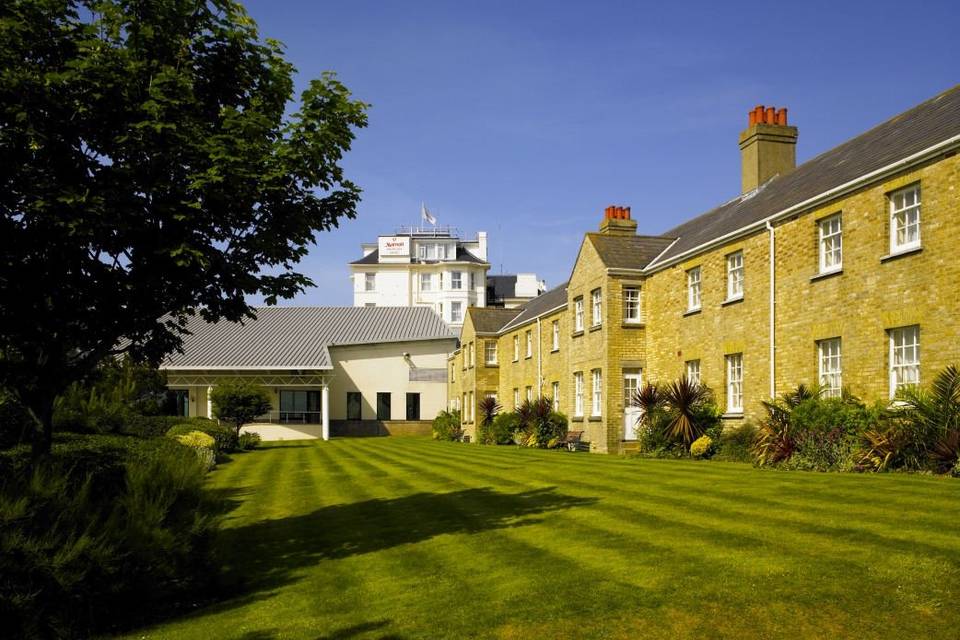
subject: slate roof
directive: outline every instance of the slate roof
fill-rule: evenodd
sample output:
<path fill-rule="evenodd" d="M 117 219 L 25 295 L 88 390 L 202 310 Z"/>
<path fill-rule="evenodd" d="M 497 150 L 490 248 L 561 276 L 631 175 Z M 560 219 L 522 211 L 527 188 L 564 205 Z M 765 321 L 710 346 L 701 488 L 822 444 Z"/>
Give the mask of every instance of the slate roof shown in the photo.
<path fill-rule="evenodd" d="M 938 143 L 960 134 L 960 84 L 846 142 L 802 164 L 790 173 L 770 180 L 752 196 L 736 198 L 666 232 L 664 236 L 678 237 L 678 241 L 651 267 L 655 267 L 687 251 L 760 221 L 785 209 L 912 155 Z"/>
<path fill-rule="evenodd" d="M 636 269 L 643 269 L 669 246 L 677 237 L 638 236 L 634 235 L 608 235 L 592 232 L 587 234 L 604 264 L 611 268 Z"/>
<path fill-rule="evenodd" d="M 567 283 L 566 282 L 532 299 L 522 306 L 518 315 L 506 323 L 500 330 L 503 331 L 523 324 L 534 319 L 538 316 L 551 310 L 564 305 L 567 303 Z"/>
<path fill-rule="evenodd" d="M 482 260 L 463 247 L 458 246 L 455 260 L 461 262 L 468 262 L 478 264 L 489 264 Z M 350 263 L 354 265 L 379 264 L 379 250 L 375 248 L 372 252 L 361 258 Z M 412 262 L 417 263 L 427 263 L 452 262 L 445 260 L 421 260 L 417 258 L 413 258 Z"/>
<path fill-rule="evenodd" d="M 521 313 L 522 308 L 512 308 L 508 309 L 489 307 L 472 307 L 469 310 L 475 332 L 480 333 L 496 333 L 508 322 Z"/>
<path fill-rule="evenodd" d="M 421 307 L 263 307 L 256 309 L 257 317 L 242 324 L 229 322 L 208 323 L 196 315 L 186 325 L 191 334 L 184 337 L 183 352 L 170 354 L 160 368 L 195 368 L 199 369 L 242 368 L 271 369 L 332 369 L 332 362 L 327 348 L 337 346 L 427 340 L 456 339 L 455 335 L 431 308 Z"/>

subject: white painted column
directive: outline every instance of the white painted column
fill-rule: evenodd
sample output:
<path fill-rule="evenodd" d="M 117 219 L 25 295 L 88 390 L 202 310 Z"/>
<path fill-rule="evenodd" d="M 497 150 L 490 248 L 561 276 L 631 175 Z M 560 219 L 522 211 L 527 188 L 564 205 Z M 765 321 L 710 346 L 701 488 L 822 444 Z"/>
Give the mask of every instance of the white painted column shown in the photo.
<path fill-rule="evenodd" d="M 206 417 L 213 419 L 212 408 L 212 401 L 211 397 L 213 386 L 207 386 L 206 409 Z"/>
<path fill-rule="evenodd" d="M 321 392 L 321 409 L 322 431 L 322 437 L 324 441 L 329 440 L 330 435 L 329 426 L 329 388 L 327 384 L 323 384 Z"/>

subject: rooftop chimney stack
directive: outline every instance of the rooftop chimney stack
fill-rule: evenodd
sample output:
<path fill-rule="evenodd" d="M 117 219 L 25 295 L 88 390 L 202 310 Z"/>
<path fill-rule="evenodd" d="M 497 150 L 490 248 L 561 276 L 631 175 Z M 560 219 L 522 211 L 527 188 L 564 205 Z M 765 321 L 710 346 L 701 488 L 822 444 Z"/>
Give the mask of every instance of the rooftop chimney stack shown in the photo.
<path fill-rule="evenodd" d="M 631 208 L 612 205 L 606 207 L 604 217 L 600 225 L 600 233 L 608 235 L 636 235 L 637 222 L 631 219 Z"/>
<path fill-rule="evenodd" d="M 787 126 L 787 108 L 776 109 L 759 105 L 748 113 L 748 127 L 740 134 L 739 141 L 742 159 L 742 193 L 749 193 L 776 175 L 785 175 L 796 167 L 796 144 L 798 132 L 796 127 Z"/>

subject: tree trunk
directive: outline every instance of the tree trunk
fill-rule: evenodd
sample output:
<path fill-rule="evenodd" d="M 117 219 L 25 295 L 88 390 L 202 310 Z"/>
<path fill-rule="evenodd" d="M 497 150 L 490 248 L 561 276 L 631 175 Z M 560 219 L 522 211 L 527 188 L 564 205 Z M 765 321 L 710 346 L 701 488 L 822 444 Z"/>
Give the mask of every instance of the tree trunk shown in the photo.
<path fill-rule="evenodd" d="M 47 397 L 36 398 L 27 409 L 36 424 L 32 434 L 32 458 L 36 461 L 50 454 L 52 446 L 53 418 L 55 395 L 51 395 Z"/>

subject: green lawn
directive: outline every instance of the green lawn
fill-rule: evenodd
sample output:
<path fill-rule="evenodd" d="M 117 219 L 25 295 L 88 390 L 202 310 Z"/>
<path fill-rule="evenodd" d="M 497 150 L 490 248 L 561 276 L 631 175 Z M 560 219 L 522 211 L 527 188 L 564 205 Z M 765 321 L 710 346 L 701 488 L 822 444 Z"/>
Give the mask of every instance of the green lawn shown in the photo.
<path fill-rule="evenodd" d="M 236 500 L 220 541 L 236 597 L 129 637 L 164 638 L 493 638 L 959 638 L 960 630 L 960 480 L 902 475 L 849 475 L 762 471 L 741 464 L 635 459 L 395 438 L 286 443 L 243 455 L 212 473 L 212 484 Z"/>

